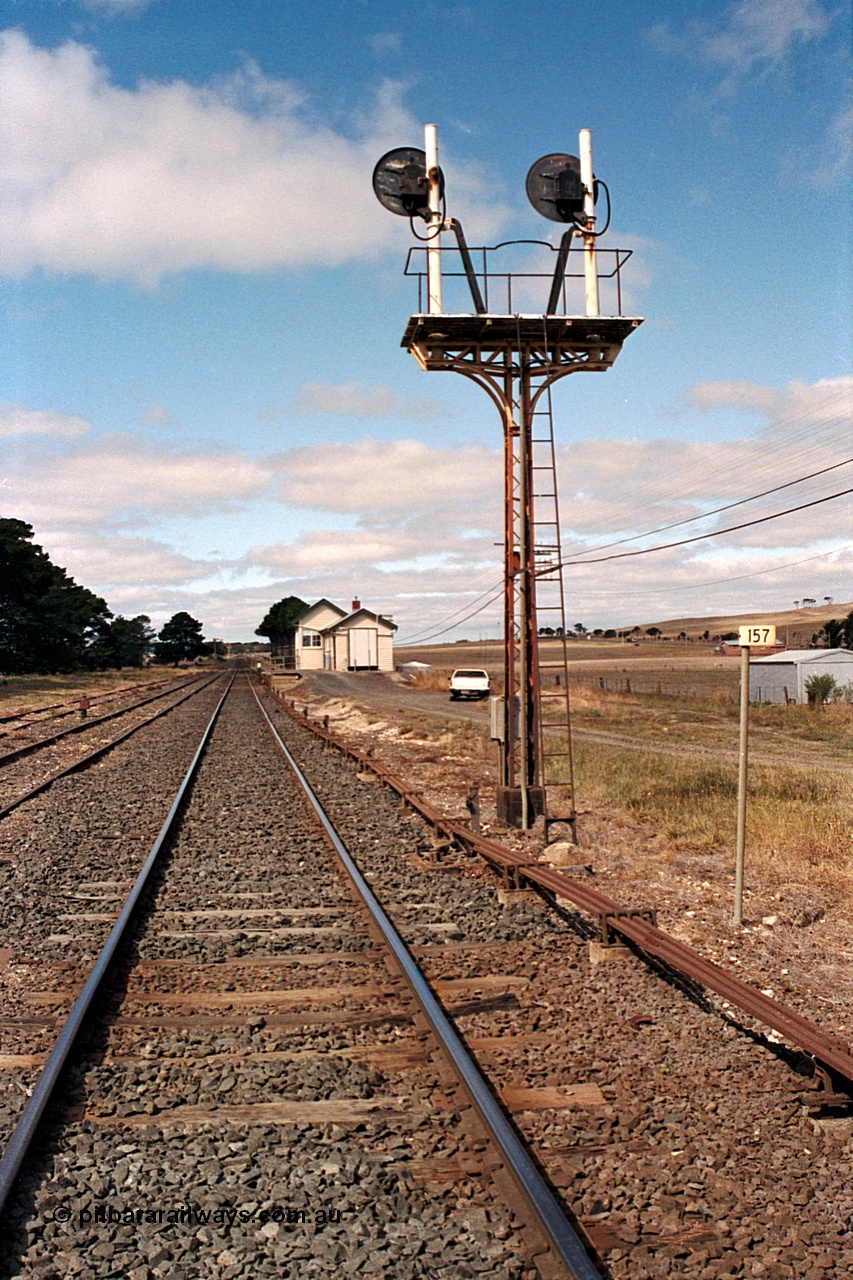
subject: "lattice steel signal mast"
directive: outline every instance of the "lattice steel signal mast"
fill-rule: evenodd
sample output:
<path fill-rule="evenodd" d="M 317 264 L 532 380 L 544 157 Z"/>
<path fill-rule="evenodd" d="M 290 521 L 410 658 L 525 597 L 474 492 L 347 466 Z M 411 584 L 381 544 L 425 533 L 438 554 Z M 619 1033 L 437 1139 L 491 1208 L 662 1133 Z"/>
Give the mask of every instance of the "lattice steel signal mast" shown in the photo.
<path fill-rule="evenodd" d="M 439 167 L 436 126 L 425 126 L 425 151 L 406 147 L 387 152 L 373 170 L 374 191 L 385 208 L 408 219 L 423 248 L 410 250 L 405 273 L 419 278 L 419 307 L 409 320 L 401 343 L 425 370 L 457 371 L 486 390 L 500 412 L 504 435 L 504 693 L 492 701 L 492 734 L 500 743 L 500 781 L 497 794 L 497 816 L 507 824 L 527 829 L 543 814 L 547 830 L 553 823 L 575 824 L 564 592 L 550 389 L 558 379 L 579 371 L 605 371 L 612 366 L 627 336 L 642 323 L 642 318 L 621 315 L 621 269 L 632 251 L 596 248 L 610 220 L 609 192 L 593 173 L 590 131 L 579 134 L 580 158 L 560 153 L 541 157 L 527 173 L 527 194 L 537 212 L 567 226 L 558 248 L 545 241 L 515 241 L 488 248 L 468 249 L 460 222 L 445 215 L 444 177 Z M 495 269 L 495 254 L 512 246 L 533 244 L 556 254 L 553 271 L 513 273 Z M 543 290 L 550 279 L 550 292 L 544 313 L 517 309 L 534 287 Z M 444 311 L 443 285 L 467 292 L 464 310 Z M 600 187 L 607 193 L 607 223 L 597 231 L 595 206 Z M 585 313 L 569 313 L 576 281 L 584 280 Z M 599 283 L 604 281 L 613 298 L 614 313 L 601 315 Z M 538 634 L 547 619 L 555 638 L 543 643 Z M 583 271 L 569 271 L 571 255 L 583 255 Z M 441 236 L 452 231 L 456 246 L 442 250 Z M 425 269 L 413 266 L 417 252 L 426 257 Z M 416 231 L 415 218 L 427 224 L 425 236 Z M 447 252 L 456 255 L 451 272 L 446 269 Z M 572 237 L 580 237 L 584 248 L 572 250 Z M 506 305 L 499 311 L 489 305 L 497 298 Z"/>

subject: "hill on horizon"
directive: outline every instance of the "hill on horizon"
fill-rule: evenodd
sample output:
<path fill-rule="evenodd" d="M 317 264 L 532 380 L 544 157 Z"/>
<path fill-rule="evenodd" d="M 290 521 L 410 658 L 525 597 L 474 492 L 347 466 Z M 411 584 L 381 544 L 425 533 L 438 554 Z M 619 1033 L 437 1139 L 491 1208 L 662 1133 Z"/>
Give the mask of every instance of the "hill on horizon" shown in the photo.
<path fill-rule="evenodd" d="M 638 624 L 643 633 L 653 626 L 657 626 L 663 635 L 678 635 L 682 630 L 689 635 L 701 635 L 706 629 L 713 635 L 736 630 L 742 625 L 776 625 L 778 638 L 783 640 L 786 630 L 791 640 L 795 635 L 809 639 L 820 630 L 828 620 L 845 618 L 853 609 L 853 602 L 840 603 L 823 604 L 796 609 L 710 616 L 690 616 Z"/>

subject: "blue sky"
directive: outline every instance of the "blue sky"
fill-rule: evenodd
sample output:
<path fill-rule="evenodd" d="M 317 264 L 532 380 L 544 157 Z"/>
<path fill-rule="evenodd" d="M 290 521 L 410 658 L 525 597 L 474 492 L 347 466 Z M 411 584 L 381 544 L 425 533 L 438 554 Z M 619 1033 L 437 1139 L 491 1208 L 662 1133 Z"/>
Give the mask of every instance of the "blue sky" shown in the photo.
<path fill-rule="evenodd" d="M 0 511 L 29 521 L 51 557 L 125 616 L 145 612 L 157 623 L 186 608 L 213 634 L 247 640 L 271 602 L 285 595 L 363 602 L 396 618 L 401 638 L 439 630 L 499 579 L 501 425 L 486 395 L 462 377 L 422 373 L 398 344 L 417 294 L 402 274 L 410 228 L 376 203 L 369 184 L 374 161 L 391 146 L 422 145 L 424 122 L 437 123 L 450 211 L 475 244 L 559 235 L 526 204 L 523 178 L 538 155 L 577 150 L 578 129 L 592 129 L 596 169 L 613 194 L 613 224 L 603 243 L 632 249 L 625 309 L 646 318 L 607 375 L 572 375 L 554 390 L 565 550 L 583 560 L 597 546 L 708 512 L 847 459 L 851 442 L 850 4 L 845 0 L 769 0 L 566 3 L 436 2 L 404 7 L 386 0 L 223 0 L 205 5 L 178 0 L 0 0 L 0 327 Z M 796 598 L 852 600 L 853 503 L 845 498 L 686 547 L 566 571 L 571 617 L 604 627 L 688 614 L 790 608 Z M 683 528 L 685 538 L 851 488 L 853 467 L 844 468 Z M 497 635 L 498 609 L 487 609 L 447 635 Z"/>

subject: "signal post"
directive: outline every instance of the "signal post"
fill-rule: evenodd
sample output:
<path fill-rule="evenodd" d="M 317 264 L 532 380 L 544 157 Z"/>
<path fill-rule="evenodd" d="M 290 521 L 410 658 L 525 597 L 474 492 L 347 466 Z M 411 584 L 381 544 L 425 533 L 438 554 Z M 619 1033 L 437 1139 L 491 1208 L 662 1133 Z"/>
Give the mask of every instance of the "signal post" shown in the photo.
<path fill-rule="evenodd" d="M 423 306 L 409 318 L 401 343 L 425 371 L 457 372 L 483 388 L 501 417 L 504 445 L 504 693 L 492 705 L 492 735 L 500 743 L 500 780 L 497 793 L 497 815 L 505 824 L 527 829 L 542 814 L 547 822 L 568 822 L 574 832 L 575 813 L 565 651 L 565 620 L 560 628 L 564 656 L 556 682 L 565 706 L 564 722 L 542 724 L 542 670 L 538 645 L 537 588 L 557 584 L 562 608 L 562 581 L 549 392 L 554 383 L 573 372 L 609 370 L 630 333 L 642 323 L 641 318 L 599 314 L 599 283 L 594 206 L 599 184 L 593 175 L 589 131 L 580 133 L 580 159 L 560 153 L 546 156 L 532 166 L 527 179 L 528 196 L 540 214 L 568 225 L 558 249 L 544 245 L 557 255 L 553 273 L 538 273 L 543 291 L 551 283 L 546 310 L 532 314 L 517 310 L 512 297 L 537 277 L 494 270 L 495 253 L 513 244 L 468 250 L 459 222 L 443 217 L 436 202 L 443 189 L 434 126 L 426 126 L 426 152 L 404 147 L 385 154 L 374 170 L 374 192 L 386 208 L 411 220 L 413 233 L 426 243 L 427 271 L 418 272 Z M 573 235 L 582 237 L 586 314 L 566 314 L 566 281 L 577 277 L 567 271 Z M 547 762 L 559 758 L 567 763 L 562 782 L 571 797 L 564 813 L 549 812 Z M 437 274 L 469 291 L 472 310 L 444 312 Z M 554 512 L 545 534 L 535 506 L 547 481 L 552 480 Z M 448 273 L 441 265 L 441 232 L 454 232 L 457 269 Z M 621 304 L 620 268 L 631 251 L 607 250 L 616 264 L 610 275 Z M 548 419 L 551 462 L 540 465 L 536 455 L 549 441 L 535 432 L 534 425 Z M 563 728 L 564 747 L 555 750 L 545 731 Z M 415 231 L 416 216 L 427 224 L 425 236 Z M 492 305 L 497 293 L 507 303 L 500 311 Z"/>

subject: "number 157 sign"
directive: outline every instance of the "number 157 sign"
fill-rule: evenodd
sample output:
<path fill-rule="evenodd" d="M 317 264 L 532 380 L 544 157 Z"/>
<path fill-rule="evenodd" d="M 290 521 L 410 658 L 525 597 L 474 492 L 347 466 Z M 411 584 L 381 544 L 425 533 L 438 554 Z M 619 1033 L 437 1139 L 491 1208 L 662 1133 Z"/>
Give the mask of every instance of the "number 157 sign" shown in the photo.
<path fill-rule="evenodd" d="M 739 631 L 739 642 L 742 647 L 767 646 L 773 646 L 776 642 L 776 626 L 740 626 Z"/>

